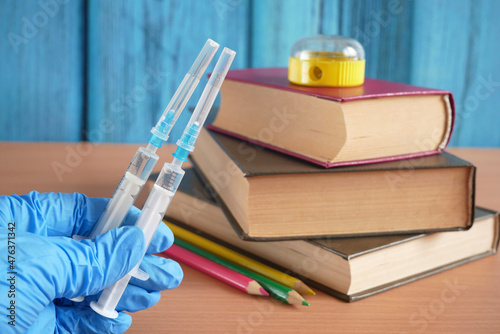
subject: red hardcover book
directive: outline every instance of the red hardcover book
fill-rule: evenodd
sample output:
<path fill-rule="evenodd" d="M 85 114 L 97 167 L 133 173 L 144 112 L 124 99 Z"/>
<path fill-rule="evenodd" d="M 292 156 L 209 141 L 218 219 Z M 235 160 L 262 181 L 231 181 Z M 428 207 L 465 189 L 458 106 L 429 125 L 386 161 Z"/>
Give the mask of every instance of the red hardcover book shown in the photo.
<path fill-rule="evenodd" d="M 287 68 L 266 68 L 229 71 L 221 90 L 221 105 L 215 120 L 209 128 L 253 143 L 327 167 L 364 164 L 424 156 L 441 152 L 448 145 L 454 122 L 454 103 L 452 94 L 447 91 L 367 78 L 363 86 L 346 88 L 296 86 L 287 80 Z"/>

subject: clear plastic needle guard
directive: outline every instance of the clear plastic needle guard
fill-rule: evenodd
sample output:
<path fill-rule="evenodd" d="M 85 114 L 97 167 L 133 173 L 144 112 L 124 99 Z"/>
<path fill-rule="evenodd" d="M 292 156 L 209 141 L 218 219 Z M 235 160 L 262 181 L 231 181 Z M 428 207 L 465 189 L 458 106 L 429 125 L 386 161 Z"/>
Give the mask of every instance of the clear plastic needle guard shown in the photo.
<path fill-rule="evenodd" d="M 224 48 L 214 70 L 187 125 L 181 138 L 177 143 L 177 148 L 174 154 L 174 160 L 170 163 L 165 163 L 138 219 L 136 224 L 144 233 L 146 241 L 146 247 L 142 251 L 144 256 L 155 232 L 170 204 L 184 175 L 184 170 L 181 168 L 189 153 L 193 151 L 197 138 L 218 93 L 221 85 L 235 56 L 235 52 L 229 49 Z M 115 309 L 129 281 L 143 260 L 141 260 L 131 272 L 112 285 L 104 289 L 98 301 L 90 303 L 91 308 L 98 313 L 109 318 L 116 318 L 118 314 Z"/>

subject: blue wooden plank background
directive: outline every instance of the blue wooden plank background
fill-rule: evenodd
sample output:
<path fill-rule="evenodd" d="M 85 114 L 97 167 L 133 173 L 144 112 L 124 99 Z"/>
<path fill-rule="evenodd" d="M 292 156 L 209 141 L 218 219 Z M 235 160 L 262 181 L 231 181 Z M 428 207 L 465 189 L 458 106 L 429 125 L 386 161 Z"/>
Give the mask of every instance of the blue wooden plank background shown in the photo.
<path fill-rule="evenodd" d="M 143 142 L 206 39 L 210 38 L 238 52 L 232 68 L 287 66 L 290 47 L 297 38 L 315 34 L 339 34 L 356 38 L 365 46 L 367 62 L 367 76 L 371 77 L 451 90 L 454 94 L 457 105 L 457 123 L 450 145 L 461 146 L 500 147 L 500 67 L 498 63 L 500 27 L 500 1 L 448 0 L 361 0 L 357 1 L 339 0 L 164 0 L 124 1 L 102 0 L 0 0 L 0 140 L 76 141 L 86 139 L 98 142 Z M 205 82 L 205 77 L 187 106 L 193 108 Z M 188 116 L 184 115 L 171 138 L 174 142 Z"/>
<path fill-rule="evenodd" d="M 43 140 L 76 141 L 81 139 L 81 131 L 83 124 L 83 58 L 83 21 L 82 10 L 83 0 L 61 1 L 62 3 L 46 1 L 22 1 L 0 0 L 0 140 Z"/>

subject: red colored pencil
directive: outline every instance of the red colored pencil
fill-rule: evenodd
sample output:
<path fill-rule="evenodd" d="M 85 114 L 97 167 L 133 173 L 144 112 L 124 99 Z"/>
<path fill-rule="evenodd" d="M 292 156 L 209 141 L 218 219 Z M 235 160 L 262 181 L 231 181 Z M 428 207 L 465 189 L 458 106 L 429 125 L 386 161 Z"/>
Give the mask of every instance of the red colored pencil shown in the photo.
<path fill-rule="evenodd" d="M 256 281 L 250 278 L 225 267 L 183 248 L 183 247 L 173 244 L 169 249 L 163 252 L 163 254 L 167 255 L 173 259 L 184 263 L 194 268 L 238 289 L 248 294 L 269 296 L 268 292 L 263 289 Z"/>

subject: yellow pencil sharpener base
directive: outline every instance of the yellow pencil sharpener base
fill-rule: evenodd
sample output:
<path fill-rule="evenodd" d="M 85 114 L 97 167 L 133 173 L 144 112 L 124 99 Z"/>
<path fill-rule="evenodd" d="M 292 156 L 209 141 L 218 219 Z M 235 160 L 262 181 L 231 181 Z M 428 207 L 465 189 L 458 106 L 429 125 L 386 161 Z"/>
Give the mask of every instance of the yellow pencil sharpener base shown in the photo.
<path fill-rule="evenodd" d="M 362 85 L 364 83 L 365 65 L 365 60 L 327 60 L 313 57 L 305 60 L 301 60 L 294 57 L 289 57 L 288 77 L 289 81 L 297 85 L 332 87 L 350 87 Z"/>

